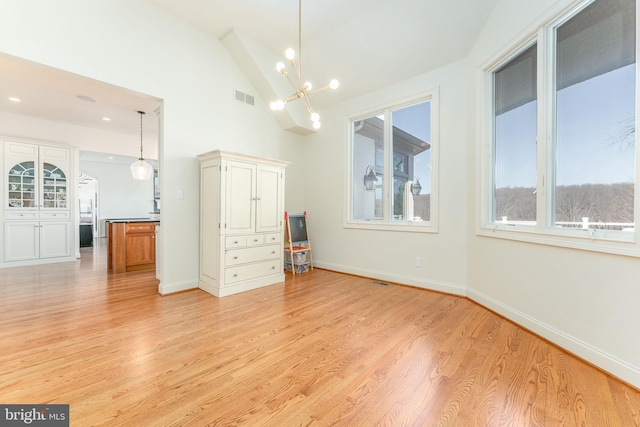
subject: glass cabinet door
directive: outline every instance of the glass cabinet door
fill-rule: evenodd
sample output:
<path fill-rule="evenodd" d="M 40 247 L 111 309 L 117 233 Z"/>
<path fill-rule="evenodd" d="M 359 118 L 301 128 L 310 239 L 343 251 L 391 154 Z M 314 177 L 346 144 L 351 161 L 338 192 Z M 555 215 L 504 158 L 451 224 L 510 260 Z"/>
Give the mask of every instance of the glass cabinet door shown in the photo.
<path fill-rule="evenodd" d="M 67 208 L 67 192 L 68 188 L 66 175 L 60 168 L 53 164 L 44 162 L 43 165 L 43 171 L 42 178 L 43 182 L 42 193 L 42 208 Z"/>
<path fill-rule="evenodd" d="M 8 208 L 36 208 L 36 186 L 35 165 L 33 161 L 29 161 L 19 163 L 10 168 L 7 181 L 8 189 Z"/>

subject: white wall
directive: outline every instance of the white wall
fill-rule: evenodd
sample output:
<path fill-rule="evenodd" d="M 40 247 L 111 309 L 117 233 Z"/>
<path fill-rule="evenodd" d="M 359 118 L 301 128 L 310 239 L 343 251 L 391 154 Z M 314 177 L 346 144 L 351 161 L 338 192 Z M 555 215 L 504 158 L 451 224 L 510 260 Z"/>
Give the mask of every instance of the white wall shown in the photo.
<path fill-rule="evenodd" d="M 98 180 L 98 195 L 99 219 L 132 218 L 148 218 L 154 207 L 153 200 L 153 180 L 136 180 L 132 177 L 129 165 L 86 161 L 80 160 L 80 171 Z"/>
<path fill-rule="evenodd" d="M 518 35 L 549 8 L 568 4 L 564 1 L 498 0 L 488 21 L 469 58 L 470 67 L 469 140 L 467 148 L 470 154 L 469 197 L 468 227 L 469 231 L 469 296 L 606 370 L 640 388 L 640 342 L 638 328 L 640 324 L 640 311 L 637 306 L 640 299 L 640 261 L 634 258 L 482 237 L 474 235 L 477 199 L 475 181 L 479 176 L 477 168 L 477 143 L 479 136 L 477 109 L 477 71 L 482 63 L 519 38 Z"/>
<path fill-rule="evenodd" d="M 299 136 L 285 133 L 279 126 L 265 102 L 257 97 L 254 108 L 233 100 L 233 88 L 249 93 L 255 93 L 217 39 L 184 23 L 177 18 L 143 0 L 115 0 L 96 2 L 80 0 L 29 0 L 0 0 L 0 52 L 30 60 L 164 99 L 163 140 L 160 145 L 159 154 L 163 198 L 162 211 L 163 235 L 161 292 L 169 292 L 197 286 L 199 250 L 199 171 L 196 155 L 216 148 L 296 162 L 299 151 Z M 297 168 L 291 168 L 286 175 L 293 178 L 292 185 L 287 184 L 287 203 L 300 204 L 299 180 L 291 176 Z M 183 190 L 183 199 L 177 198 L 178 190 Z"/>
<path fill-rule="evenodd" d="M 314 253 L 314 263 L 320 266 L 340 271 L 464 295 L 467 282 L 467 244 L 466 219 L 467 211 L 466 100 L 466 62 L 460 61 L 421 76 L 344 103 L 327 111 L 320 111 L 324 126 L 319 134 L 307 137 L 305 144 L 307 162 L 305 170 L 310 178 L 305 181 L 305 203 L 309 216 L 308 227 Z M 435 87 L 439 87 L 440 109 L 440 195 L 440 232 L 436 234 L 364 230 L 342 228 L 346 213 L 348 129 L 347 117 L 374 108 L 390 106 L 397 101 Z M 422 257 L 422 267 L 415 267 L 415 257 Z"/>
<path fill-rule="evenodd" d="M 138 136 L 133 137 L 113 132 L 108 132 L 33 117 L 10 113 L 0 112 L 0 135 L 33 139 L 41 141 L 61 143 L 75 147 L 81 150 L 116 154 L 138 158 L 139 152 L 140 140 Z M 158 144 L 144 144 L 144 158 L 158 159 Z"/>

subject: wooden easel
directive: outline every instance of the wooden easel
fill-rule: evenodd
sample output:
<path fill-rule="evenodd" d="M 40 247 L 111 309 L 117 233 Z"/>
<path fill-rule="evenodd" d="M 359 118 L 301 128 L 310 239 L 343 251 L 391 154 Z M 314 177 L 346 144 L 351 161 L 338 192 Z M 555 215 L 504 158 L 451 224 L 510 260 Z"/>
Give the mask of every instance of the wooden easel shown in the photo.
<path fill-rule="evenodd" d="M 299 273 L 305 270 L 306 266 L 313 270 L 313 264 L 311 252 L 311 245 L 307 230 L 307 215 L 306 211 L 301 214 L 290 214 L 285 211 L 285 220 L 286 224 L 285 235 L 285 245 L 284 250 L 288 256 L 292 272 L 295 276 L 297 268 Z M 306 256 L 303 262 L 300 259 L 303 252 Z"/>

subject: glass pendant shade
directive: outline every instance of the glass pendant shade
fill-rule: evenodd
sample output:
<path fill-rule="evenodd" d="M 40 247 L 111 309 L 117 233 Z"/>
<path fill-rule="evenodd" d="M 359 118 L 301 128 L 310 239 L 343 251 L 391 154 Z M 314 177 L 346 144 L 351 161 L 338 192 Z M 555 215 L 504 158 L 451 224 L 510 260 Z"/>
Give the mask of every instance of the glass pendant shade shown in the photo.
<path fill-rule="evenodd" d="M 153 167 L 147 162 L 143 159 L 140 159 L 131 164 L 131 172 L 134 179 L 141 180 L 149 180 L 153 174 Z"/>
<path fill-rule="evenodd" d="M 141 180 L 148 180 L 152 177 L 153 173 L 153 167 L 149 163 L 144 160 L 143 155 L 143 139 L 142 118 L 145 113 L 142 111 L 137 111 L 140 115 L 140 157 L 138 160 L 131 164 L 131 172 L 134 179 Z"/>

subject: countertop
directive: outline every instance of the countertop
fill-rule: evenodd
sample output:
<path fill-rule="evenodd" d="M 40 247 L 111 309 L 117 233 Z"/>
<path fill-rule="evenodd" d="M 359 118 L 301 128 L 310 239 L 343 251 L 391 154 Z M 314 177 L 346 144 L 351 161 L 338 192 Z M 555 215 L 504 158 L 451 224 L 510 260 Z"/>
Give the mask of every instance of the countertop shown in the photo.
<path fill-rule="evenodd" d="M 117 219 L 105 219 L 106 222 L 115 223 L 126 223 L 145 222 L 150 222 L 159 223 L 160 221 L 159 219 L 141 218 L 119 218 Z"/>

